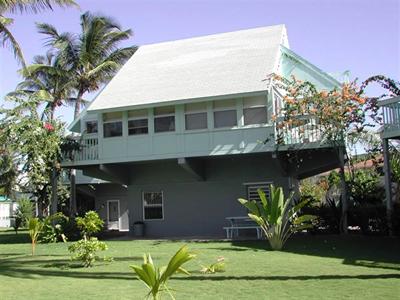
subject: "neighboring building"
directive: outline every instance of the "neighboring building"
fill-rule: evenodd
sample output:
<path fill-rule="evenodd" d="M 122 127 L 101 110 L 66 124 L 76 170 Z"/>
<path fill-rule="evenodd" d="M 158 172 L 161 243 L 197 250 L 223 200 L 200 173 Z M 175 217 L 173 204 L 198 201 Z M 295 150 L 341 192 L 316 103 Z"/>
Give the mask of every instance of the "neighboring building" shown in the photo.
<path fill-rule="evenodd" d="M 78 190 L 93 200 L 96 209 L 104 219 L 109 229 L 129 231 L 135 221 L 145 221 L 147 236 L 223 236 L 228 217 L 246 215 L 246 209 L 236 200 L 240 197 L 255 198 L 258 186 L 268 191 L 270 183 L 284 187 L 286 191 L 296 188 L 298 179 L 314 175 L 339 166 L 339 158 L 333 149 L 321 142 L 313 118 L 305 119 L 304 125 L 284 131 L 284 145 L 276 146 L 276 130 L 272 118 L 282 104 L 282 94 L 272 80 L 267 80 L 269 74 L 275 73 L 287 77 L 294 75 L 300 79 L 312 81 L 319 89 L 330 89 L 340 86 L 339 82 L 290 50 L 284 25 L 278 25 L 142 46 L 80 116 L 70 126 L 70 130 L 80 134 L 81 150 L 63 162 L 63 167 L 82 170 L 83 175 L 108 181 L 78 185 Z M 285 156 L 293 145 L 298 146 L 297 156 L 301 158 L 301 166 L 295 169 Z M 299 130 L 307 132 L 301 139 L 298 134 Z"/>
<path fill-rule="evenodd" d="M 0 228 L 5 227 L 10 227 L 12 226 L 11 221 L 11 219 L 13 215 L 16 208 L 17 204 L 10 199 L 5 196 L 1 195 L 0 196 Z"/>

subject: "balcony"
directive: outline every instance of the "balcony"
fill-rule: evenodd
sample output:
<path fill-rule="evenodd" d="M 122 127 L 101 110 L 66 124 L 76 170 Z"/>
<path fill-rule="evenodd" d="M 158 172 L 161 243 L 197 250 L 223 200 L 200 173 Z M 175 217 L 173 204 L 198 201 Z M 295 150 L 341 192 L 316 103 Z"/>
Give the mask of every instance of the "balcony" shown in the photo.
<path fill-rule="evenodd" d="M 395 138 L 400 137 L 400 96 L 389 99 L 381 101 L 377 104 L 382 108 L 383 116 L 383 132 L 382 134 L 384 138 Z"/>
<path fill-rule="evenodd" d="M 278 117 L 276 121 L 275 134 L 275 142 L 277 146 L 285 148 L 289 147 L 300 146 L 303 148 L 308 148 L 317 147 L 324 143 L 323 128 L 318 122 L 317 118 L 313 116 L 298 116 L 289 124 L 285 122 L 283 117 Z"/>
<path fill-rule="evenodd" d="M 67 167 L 113 163 L 143 161 L 162 159 L 170 159 L 186 157 L 199 157 L 267 152 L 272 152 L 278 150 L 284 151 L 290 148 L 297 147 L 303 149 L 329 147 L 328 143 L 324 142 L 323 131 L 316 118 L 312 116 L 300 116 L 290 125 L 281 126 L 283 118 L 278 118 L 275 127 L 271 124 L 262 126 L 205 130 L 189 132 L 189 131 L 158 134 L 150 133 L 146 135 L 131 136 L 127 135 L 119 137 L 105 138 L 89 136 L 83 136 L 74 139 L 69 150 L 64 152 L 62 166 Z"/>
<path fill-rule="evenodd" d="M 62 159 L 64 163 L 81 162 L 91 162 L 99 160 L 99 155 L 98 138 L 88 137 L 81 136 L 71 139 L 69 143 L 69 147 L 65 147 L 62 154 Z"/>

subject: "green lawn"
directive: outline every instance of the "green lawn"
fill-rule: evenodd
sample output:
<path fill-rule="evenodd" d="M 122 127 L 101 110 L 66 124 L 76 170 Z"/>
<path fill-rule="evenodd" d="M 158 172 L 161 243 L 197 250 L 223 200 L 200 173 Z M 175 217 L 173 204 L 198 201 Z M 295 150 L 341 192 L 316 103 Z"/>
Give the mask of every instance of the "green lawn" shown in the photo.
<path fill-rule="evenodd" d="M 176 299 L 183 299 L 400 299 L 400 244 L 399 239 L 351 236 L 347 237 L 327 236 L 294 237 L 290 240 L 284 252 L 274 252 L 267 249 L 265 241 L 243 242 L 188 242 L 190 248 L 198 253 L 198 259 L 188 264 L 187 269 L 192 272 L 191 278 L 179 274 L 170 283 L 170 287 L 176 290 Z M 109 249 L 106 254 L 115 258 L 111 263 L 100 262 L 91 269 L 80 268 L 76 262 L 69 261 L 68 244 L 38 244 L 36 257 L 30 257 L 30 246 L 26 234 L 20 234 L 16 237 L 12 231 L 1 231 L 0 236 L 0 299 L 143 299 L 147 292 L 145 286 L 137 280 L 128 265 L 141 263 L 143 252 L 150 252 L 156 262 L 164 263 L 184 242 L 145 240 L 147 241 L 108 241 Z M 212 275 L 204 275 L 199 272 L 201 262 L 213 262 L 219 256 L 224 256 L 227 261 L 227 272 Z"/>

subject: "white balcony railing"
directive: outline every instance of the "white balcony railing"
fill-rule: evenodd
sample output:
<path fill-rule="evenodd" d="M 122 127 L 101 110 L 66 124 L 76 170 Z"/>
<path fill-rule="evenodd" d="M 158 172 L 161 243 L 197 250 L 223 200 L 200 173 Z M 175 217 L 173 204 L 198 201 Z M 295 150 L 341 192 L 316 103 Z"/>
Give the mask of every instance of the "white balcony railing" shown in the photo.
<path fill-rule="evenodd" d="M 75 145 L 74 149 L 70 149 L 63 152 L 63 161 L 86 161 L 97 160 L 99 157 L 98 152 L 99 154 L 98 147 L 98 138 L 88 137 L 80 137 L 74 139 L 74 145 Z"/>
<path fill-rule="evenodd" d="M 284 122 L 283 117 L 278 117 L 276 121 L 275 136 L 275 143 L 278 145 L 290 145 L 320 142 L 323 140 L 323 133 L 321 125 L 319 125 L 316 117 L 312 116 L 298 116 L 291 121 L 293 122 Z"/>
<path fill-rule="evenodd" d="M 382 108 L 383 115 L 384 133 L 388 134 L 400 131 L 400 97 L 395 97 L 393 98 L 381 101 L 377 104 Z"/>

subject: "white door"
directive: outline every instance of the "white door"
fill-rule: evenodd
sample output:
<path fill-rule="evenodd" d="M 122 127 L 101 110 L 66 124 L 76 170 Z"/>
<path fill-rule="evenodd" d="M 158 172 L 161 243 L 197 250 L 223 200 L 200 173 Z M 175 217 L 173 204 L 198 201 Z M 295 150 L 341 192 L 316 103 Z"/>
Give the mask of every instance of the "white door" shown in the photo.
<path fill-rule="evenodd" d="M 119 230 L 120 228 L 119 223 L 120 213 L 119 200 L 108 200 L 107 203 L 107 228 L 110 230 Z"/>

